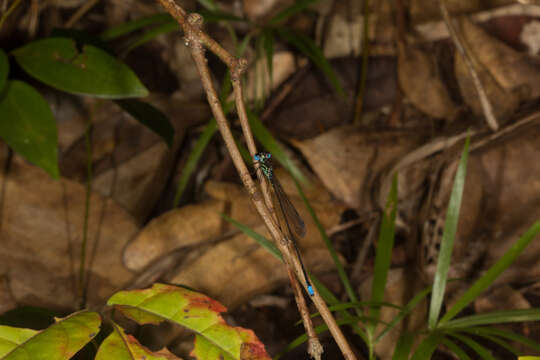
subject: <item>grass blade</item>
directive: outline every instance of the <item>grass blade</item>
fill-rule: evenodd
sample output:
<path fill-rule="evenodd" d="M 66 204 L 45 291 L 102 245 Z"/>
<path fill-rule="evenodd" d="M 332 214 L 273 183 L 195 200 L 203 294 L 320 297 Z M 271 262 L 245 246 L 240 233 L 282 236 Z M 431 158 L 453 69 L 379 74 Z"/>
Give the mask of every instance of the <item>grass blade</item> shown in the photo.
<path fill-rule="evenodd" d="M 469 347 L 479 355 L 481 359 L 496 360 L 493 356 L 490 351 L 480 344 L 469 337 L 461 334 L 455 333 L 451 332 L 453 333 L 449 333 L 450 336 L 454 337 Z"/>
<path fill-rule="evenodd" d="M 418 360 L 431 359 L 431 357 L 434 352 L 439 345 L 443 338 L 442 334 L 438 332 L 433 332 L 428 335 L 418 346 L 411 359 L 412 360 Z"/>
<path fill-rule="evenodd" d="M 394 175 L 386 206 L 381 223 L 381 225 L 377 247 L 372 285 L 371 302 L 375 303 L 379 303 L 383 301 L 388 272 L 391 264 L 391 256 L 394 242 L 395 228 L 395 221 L 397 205 L 397 175 Z M 369 312 L 370 316 L 378 320 L 380 315 L 380 311 L 379 307 L 372 307 Z M 375 329 L 375 323 L 368 327 L 373 333 Z"/>
<path fill-rule="evenodd" d="M 478 327 L 472 328 L 465 329 L 462 331 L 471 333 L 478 336 L 495 336 L 521 343 L 530 348 L 540 352 L 540 344 L 524 336 L 507 330 L 503 330 L 498 328 L 486 327 Z"/>
<path fill-rule="evenodd" d="M 394 351 L 393 355 L 392 360 L 408 360 L 409 356 L 412 346 L 414 338 L 413 334 L 409 333 L 403 333 L 399 338 Z"/>
<path fill-rule="evenodd" d="M 481 325 L 496 324 L 518 322 L 536 321 L 540 320 L 540 309 L 518 309 L 516 310 L 512 310 L 493 312 L 468 316 L 446 322 L 443 327 L 444 329 L 453 328 L 451 329 L 460 328 L 466 328 Z"/>
<path fill-rule="evenodd" d="M 269 22 L 270 25 L 277 25 L 293 16 L 298 13 L 302 11 L 312 4 L 317 2 L 320 0 L 299 0 L 293 4 L 271 18 Z"/>
<path fill-rule="evenodd" d="M 460 360 L 470 360 L 470 357 L 466 354 L 464 350 L 462 349 L 455 343 L 446 337 L 442 340 L 442 344 L 443 344 L 449 348 Z"/>
<path fill-rule="evenodd" d="M 279 36 L 285 41 L 293 46 L 310 59 L 323 73 L 333 87 L 337 94 L 343 97 L 344 95 L 344 91 L 338 79 L 337 75 L 330 64 L 324 56 L 324 55 L 318 46 L 307 36 L 293 32 L 284 28 L 279 28 L 275 30 Z"/>
<path fill-rule="evenodd" d="M 441 246 L 441 250 L 439 254 L 433 288 L 431 301 L 429 310 L 428 326 L 430 330 L 435 328 L 439 317 L 444 296 L 449 268 L 451 259 L 454 241 L 458 223 L 461 204 L 466 174 L 466 170 L 468 155 L 469 137 L 467 137 L 458 168 L 456 173 L 448 206 Z"/>
<path fill-rule="evenodd" d="M 540 231 L 540 221 L 538 221 L 505 253 L 499 261 L 489 268 L 487 272 L 468 289 L 456 302 L 441 319 L 439 323 L 441 325 L 450 320 L 455 316 L 478 296 L 482 292 L 493 283 L 494 280 L 507 268 L 512 264 L 530 242 L 537 236 Z"/>

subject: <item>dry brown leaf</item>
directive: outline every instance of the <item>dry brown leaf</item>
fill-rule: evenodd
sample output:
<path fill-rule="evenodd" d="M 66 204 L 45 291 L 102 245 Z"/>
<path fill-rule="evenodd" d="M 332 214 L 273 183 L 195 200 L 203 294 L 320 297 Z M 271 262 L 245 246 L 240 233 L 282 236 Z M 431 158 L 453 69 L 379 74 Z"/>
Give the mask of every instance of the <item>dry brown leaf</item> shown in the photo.
<path fill-rule="evenodd" d="M 11 293 L 18 303 L 54 308 L 77 308 L 79 299 L 77 285 L 85 203 L 85 189 L 83 185 L 66 179 L 54 181 L 43 171 L 15 156 L 7 177 L 2 175 L 2 184 L 4 188 L 2 203 L 2 245 L 0 249 L 0 274 L 7 276 Z M 126 243 L 138 230 L 133 218 L 113 202 L 93 193 L 91 197 L 88 230 L 87 262 L 90 266 L 89 283 L 89 305 L 94 306 L 100 304 L 116 290 L 127 282 L 133 275 L 122 265 L 122 252 Z M 6 161 L 7 151 L 3 150 L 2 161 Z"/>
<path fill-rule="evenodd" d="M 364 209 L 372 208 L 371 195 L 372 187 L 376 184 L 376 180 L 382 171 L 386 170 L 406 154 L 421 144 L 422 136 L 418 134 L 405 133 L 401 135 L 395 132 L 379 132 L 367 133 L 363 130 L 350 126 L 344 126 L 327 132 L 317 137 L 303 141 L 294 141 L 293 144 L 298 147 L 326 187 L 336 197 L 351 207 Z M 400 195 L 405 194 L 400 191 Z"/>
<path fill-rule="evenodd" d="M 420 110 L 430 116 L 436 118 L 445 118 L 450 120 L 454 118 L 457 110 L 457 105 L 453 102 L 447 89 L 441 78 L 434 60 L 428 56 L 425 52 L 417 48 L 410 46 L 407 47 L 400 45 L 398 55 L 398 71 L 400 86 L 409 100 Z"/>
<path fill-rule="evenodd" d="M 515 309 L 530 309 L 531 305 L 527 299 L 518 291 L 507 285 L 502 285 L 477 298 L 474 303 L 475 313 L 484 313 L 496 311 Z"/>
<path fill-rule="evenodd" d="M 231 230 L 238 230 L 221 217 L 220 212 L 254 229 L 270 239 L 245 190 L 237 185 L 225 183 L 209 182 L 206 191 L 219 200 L 209 200 L 196 205 L 189 205 L 166 213 L 150 222 L 126 248 L 124 256 L 126 265 L 132 270 L 141 270 L 155 260 L 173 250 L 185 247 L 198 245 L 203 253 L 194 260 L 188 260 L 187 253 L 177 275 L 172 275 L 170 281 L 187 285 L 215 296 L 228 305 L 234 305 L 283 281 L 287 276 L 284 267 L 251 238 L 241 234 L 206 247 L 210 241 L 217 239 Z M 303 252 L 306 265 L 311 269 L 320 271 L 328 269 L 331 265 L 326 248 L 314 222 L 300 198 L 292 189 L 295 189 L 293 182 L 279 169 L 275 172 L 306 224 L 307 236 L 299 241 L 300 247 L 307 250 Z M 330 196 L 320 185 L 313 181 L 311 186 L 305 188 L 305 192 L 323 225 L 327 228 L 337 225 L 344 207 L 331 200 Z"/>
<path fill-rule="evenodd" d="M 539 66 L 534 64 L 529 56 L 525 53 L 518 52 L 501 41 L 489 35 L 480 27 L 466 18 L 460 19 L 461 30 L 464 40 L 473 52 L 476 58 L 489 72 L 495 79 L 497 83 L 507 91 L 518 90 L 524 99 L 537 99 L 540 95 L 540 70 Z"/>
<path fill-rule="evenodd" d="M 105 196 L 110 196 L 127 210 L 141 223 L 146 219 L 161 194 L 173 166 L 176 153 L 185 133 L 185 128 L 207 118 L 208 114 L 207 106 L 176 101 L 167 96 L 167 101 L 157 96 L 152 99 L 152 104 L 160 108 L 169 118 L 175 129 L 174 143 L 170 149 L 160 137 L 136 121 L 111 102 L 104 103 L 94 115 L 92 136 L 93 174 L 93 188 Z M 60 130 L 65 143 L 69 138 L 74 142 L 70 145 L 65 144 L 66 151 L 62 154 L 61 171 L 64 176 L 83 182 L 86 177 L 86 146 L 84 136 L 85 127 L 81 127 L 78 117 L 61 123 Z M 79 134 L 65 134 L 71 131 Z"/>

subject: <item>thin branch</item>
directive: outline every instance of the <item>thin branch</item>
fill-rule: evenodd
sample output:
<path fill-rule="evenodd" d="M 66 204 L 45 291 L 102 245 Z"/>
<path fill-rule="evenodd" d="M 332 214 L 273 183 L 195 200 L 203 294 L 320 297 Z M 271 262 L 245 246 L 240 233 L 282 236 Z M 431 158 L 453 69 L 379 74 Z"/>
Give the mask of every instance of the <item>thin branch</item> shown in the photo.
<path fill-rule="evenodd" d="M 444 0 L 439 0 L 440 9 L 445 23 L 449 31 L 450 36 L 457 49 L 463 58 L 465 63 L 469 70 L 479 97 L 480 102 L 488 125 L 492 131 L 496 131 L 499 127 L 498 123 L 495 117 L 492 106 L 489 100 L 473 63 L 473 60 L 467 51 L 465 45 L 461 40 L 457 32 L 452 23 L 452 21 Z"/>
<path fill-rule="evenodd" d="M 236 99 L 237 111 L 251 155 L 256 153 L 255 143 L 251 131 L 242 97 L 242 90 L 240 82 L 240 76 L 247 66 L 245 60 L 238 60 L 229 53 L 202 31 L 202 17 L 198 14 L 188 14 L 172 0 L 158 0 L 178 22 L 183 28 L 187 46 L 189 46 L 207 96 L 207 99 L 225 144 L 242 182 L 250 195 L 256 209 L 262 218 L 274 241 L 283 255 L 287 265 L 292 265 L 296 276 L 294 283 L 299 279 L 303 286 L 307 288 L 302 272 L 302 267 L 296 253 L 290 250 L 287 239 L 281 231 L 276 220 L 263 200 L 260 192 L 252 179 L 237 147 L 225 116 L 215 89 L 214 89 L 204 53 L 203 45 L 218 56 L 227 66 L 231 74 Z M 315 294 L 311 297 L 346 359 L 357 359 L 323 299 L 322 299 L 314 287 Z M 307 308 L 305 302 L 297 301 L 299 308 L 307 313 Z M 317 345 L 313 345 L 314 352 L 322 352 L 316 349 Z M 314 330 L 311 334 L 315 334 Z"/>

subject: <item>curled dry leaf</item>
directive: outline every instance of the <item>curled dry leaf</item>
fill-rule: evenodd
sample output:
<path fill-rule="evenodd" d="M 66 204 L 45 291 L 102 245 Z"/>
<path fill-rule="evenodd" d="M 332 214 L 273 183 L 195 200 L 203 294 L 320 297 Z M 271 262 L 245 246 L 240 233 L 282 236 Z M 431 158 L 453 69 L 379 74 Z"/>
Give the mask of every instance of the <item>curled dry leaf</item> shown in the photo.
<path fill-rule="evenodd" d="M 466 18 L 461 18 L 460 25 L 464 39 L 474 54 L 476 58 L 491 74 L 500 86 L 509 91 L 516 90 L 519 92 L 523 99 L 537 99 L 540 95 L 540 66 L 534 63 L 531 57 L 524 53 L 520 53 L 497 39 L 489 35 L 480 27 Z"/>
<path fill-rule="evenodd" d="M 420 110 L 430 116 L 436 118 L 445 118 L 450 120 L 454 118 L 457 110 L 457 105 L 453 102 L 445 85 L 440 76 L 437 66 L 432 58 L 423 51 L 417 48 L 400 44 L 398 54 L 398 73 L 400 85 L 407 98 Z"/>
<path fill-rule="evenodd" d="M 2 199 L 2 245 L 0 249 L 0 273 L 8 277 L 10 290 L 16 302 L 37 306 L 49 307 L 55 309 L 77 307 L 79 296 L 77 286 L 85 202 L 85 187 L 79 183 L 65 179 L 54 181 L 46 173 L 15 156 L 7 174 L 2 174 L 1 179 L 4 192 Z M 132 217 L 124 210 L 113 202 L 93 192 L 90 199 L 91 203 L 88 224 L 87 263 L 90 269 L 88 277 L 90 291 L 88 300 L 90 305 L 98 305 L 116 289 L 126 283 L 133 275 L 123 266 L 121 255 L 126 242 L 139 230 Z M 1 155 L 2 163 L 7 160 L 7 152 L 5 149 Z"/>
<path fill-rule="evenodd" d="M 460 22 L 460 33 L 463 37 L 466 50 L 473 59 L 473 66 L 479 78 L 488 99 L 491 104 L 495 116 L 499 121 L 504 123 L 515 111 L 518 107 L 520 102 L 524 97 L 527 88 L 519 84 L 513 84 L 516 86 L 509 86 L 508 78 L 501 77 L 495 74 L 508 70 L 508 66 L 500 63 L 502 62 L 490 60 L 496 52 L 501 53 L 503 48 L 508 53 L 511 49 L 497 40 L 487 35 L 475 25 L 463 18 Z M 483 116 L 484 112 L 479 98 L 477 89 L 473 81 L 469 68 L 460 54 L 456 52 L 455 61 L 455 72 L 463 99 L 472 109 L 477 116 Z M 486 45 L 488 42 L 490 46 Z"/>
<path fill-rule="evenodd" d="M 243 234 L 237 234 L 237 229 L 222 217 L 221 213 L 249 226 L 269 239 L 271 239 L 245 191 L 237 185 L 209 182 L 207 186 L 207 192 L 218 198 L 195 205 L 189 205 L 166 213 L 150 222 L 126 248 L 124 255 L 124 260 L 129 269 L 140 270 L 169 252 L 186 246 L 186 256 L 189 249 L 199 247 L 221 238 L 232 230 L 238 235 L 204 248 L 203 254 L 194 261 L 185 260 L 170 278 L 171 282 L 185 284 L 216 297 L 229 306 L 233 306 L 260 292 L 265 291 L 283 281 L 287 278 L 285 267 L 254 240 Z M 307 236 L 299 241 L 300 247 L 307 250 L 303 252 L 305 263 L 310 269 L 322 271 L 330 268 L 331 260 L 315 225 L 303 203 L 293 190 L 292 181 L 278 170 L 277 174 L 283 186 L 306 223 Z M 331 201 L 330 196 L 319 184 L 312 182 L 312 186 L 304 190 L 323 225 L 328 228 L 338 224 L 343 207 Z"/>
<path fill-rule="evenodd" d="M 387 170 L 403 156 L 420 145 L 424 137 L 417 133 L 378 132 L 367 133 L 363 130 L 350 126 L 344 126 L 327 132 L 317 137 L 303 141 L 294 141 L 293 143 L 303 154 L 326 187 L 335 196 L 350 207 L 366 209 L 373 208 L 371 191 L 382 171 Z M 400 197 L 407 196 L 408 191 L 401 191 L 407 188 L 411 190 L 419 185 L 417 181 L 420 177 L 415 180 L 409 178 L 411 185 L 400 183 Z"/>

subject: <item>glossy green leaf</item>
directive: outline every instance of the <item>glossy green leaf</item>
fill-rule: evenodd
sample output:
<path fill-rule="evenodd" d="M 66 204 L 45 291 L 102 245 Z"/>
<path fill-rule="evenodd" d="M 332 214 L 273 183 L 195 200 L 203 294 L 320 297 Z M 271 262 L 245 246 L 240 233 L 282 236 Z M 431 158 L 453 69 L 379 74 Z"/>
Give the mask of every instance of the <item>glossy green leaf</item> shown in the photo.
<path fill-rule="evenodd" d="M 183 168 L 178 182 L 175 196 L 173 206 L 177 207 L 188 183 L 204 151 L 217 131 L 217 125 L 216 121 L 213 117 L 207 125 L 197 140 Z"/>
<path fill-rule="evenodd" d="M 167 320 L 183 326 L 193 331 L 209 341 L 199 349 L 201 353 L 212 351 L 224 358 L 240 359 L 243 352 L 248 350 L 260 355 L 256 359 L 269 359 L 263 345 L 256 337 L 252 331 L 237 327 L 233 327 L 226 324 L 220 313 L 226 311 L 225 307 L 218 302 L 202 294 L 184 288 L 162 284 L 156 284 L 149 289 L 126 291 L 121 291 L 113 295 L 108 301 L 108 305 L 113 306 L 127 316 L 141 324 L 158 322 Z"/>
<path fill-rule="evenodd" d="M 5 360 L 58 360 L 69 359 L 85 345 L 95 337 L 99 331 L 101 320 L 99 314 L 95 312 L 81 311 L 70 315 L 62 319 L 58 319 L 56 323 L 41 331 L 26 329 L 15 328 L 6 326 L 0 326 L 0 359 Z"/>
<path fill-rule="evenodd" d="M 0 47 L 0 94 L 3 89 L 6 83 L 9 72 L 9 62 L 6 53 Z"/>
<path fill-rule="evenodd" d="M 304 10 L 309 6 L 319 1 L 320 0 L 298 0 L 293 4 L 274 16 L 272 18 L 269 23 L 272 25 L 277 25 L 282 22 L 288 19 L 298 13 Z"/>
<path fill-rule="evenodd" d="M 507 252 L 503 255 L 499 261 L 489 268 L 485 274 L 479 279 L 460 297 L 441 319 L 439 323 L 441 325 L 450 320 L 454 317 L 477 297 L 494 282 L 497 277 L 514 262 L 530 242 L 537 237 L 540 232 L 540 221 L 538 221 L 521 237 L 517 240 Z"/>
<path fill-rule="evenodd" d="M 376 253 L 374 273 L 372 283 L 371 302 L 375 303 L 379 303 L 383 301 L 387 278 L 388 271 L 391 264 L 391 257 L 394 243 L 395 225 L 395 221 L 398 195 L 397 192 L 397 175 L 395 174 L 393 179 L 386 206 L 381 223 Z M 380 315 L 380 309 L 377 307 L 372 307 L 369 312 L 370 316 L 378 320 Z M 375 329 L 375 324 L 370 324 L 369 328 L 372 333 Z"/>
<path fill-rule="evenodd" d="M 414 338 L 411 333 L 405 333 L 400 336 L 396 345 L 394 349 L 392 360 L 407 360 L 411 351 L 412 346 Z"/>
<path fill-rule="evenodd" d="M 282 27 L 276 29 L 276 33 L 285 41 L 293 46 L 310 59 L 323 73 L 333 87 L 337 94 L 344 97 L 344 92 L 337 75 L 330 64 L 324 56 L 324 55 L 318 46 L 307 36 L 294 32 Z"/>
<path fill-rule="evenodd" d="M 113 322 L 113 331 L 103 342 L 100 346 L 95 358 L 95 360 L 137 360 L 141 359 L 148 360 L 169 360 L 180 359 L 165 349 L 157 352 L 153 352 L 140 344 L 137 339 L 130 335 L 125 333 L 124 329 L 123 329 Z"/>
<path fill-rule="evenodd" d="M 46 38 L 26 45 L 13 51 L 15 58 L 22 68 L 32 76 L 45 83 L 60 90 L 75 94 L 90 95 L 98 97 L 115 99 L 146 96 L 148 91 L 135 75 L 130 68 L 120 62 L 115 58 L 102 50 L 90 45 L 84 45 L 80 51 L 73 40 L 65 38 Z"/>
<path fill-rule="evenodd" d="M 474 340 L 467 336 L 455 333 L 450 333 L 451 336 L 456 338 L 461 342 L 468 346 L 469 347 L 479 355 L 481 359 L 495 360 L 495 359 L 491 353 L 491 351 L 487 349 Z"/>
<path fill-rule="evenodd" d="M 114 27 L 112 27 L 105 31 L 100 35 L 101 39 L 106 40 L 110 40 L 130 33 L 141 29 L 148 26 L 153 25 L 171 22 L 174 22 L 174 19 L 167 13 L 159 14 L 141 18 L 124 23 Z"/>
<path fill-rule="evenodd" d="M 467 137 L 455 177 L 448 206 L 443 234 L 441 242 L 441 247 L 437 263 L 437 267 L 433 286 L 432 295 L 429 311 L 428 326 L 431 329 L 435 328 L 439 317 L 446 287 L 448 272 L 452 255 L 453 245 L 457 229 L 464 186 L 465 182 L 467 161 L 468 157 L 469 137 Z"/>
<path fill-rule="evenodd" d="M 127 100 L 119 100 L 115 101 L 121 108 L 132 116 L 143 125 L 161 137 L 167 144 L 170 148 L 172 146 L 175 132 L 174 128 L 167 117 L 159 110 L 150 104 L 145 102 L 133 99 L 129 99 Z"/>
<path fill-rule="evenodd" d="M 47 103 L 35 89 L 26 83 L 17 80 L 7 81 L 9 82 L 0 96 L 0 114 L 2 114 L 2 121 L 0 121 L 0 137 L 16 152 L 32 163 L 42 168 L 55 179 L 59 179 L 59 172 L 57 158 L 57 133 L 56 124 L 51 111 Z"/>

